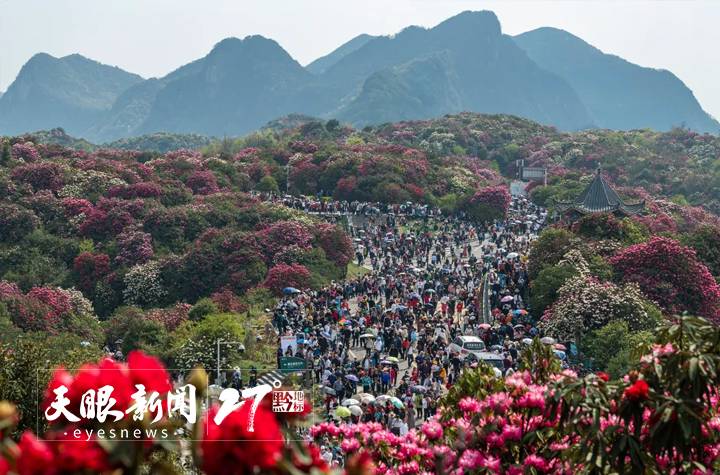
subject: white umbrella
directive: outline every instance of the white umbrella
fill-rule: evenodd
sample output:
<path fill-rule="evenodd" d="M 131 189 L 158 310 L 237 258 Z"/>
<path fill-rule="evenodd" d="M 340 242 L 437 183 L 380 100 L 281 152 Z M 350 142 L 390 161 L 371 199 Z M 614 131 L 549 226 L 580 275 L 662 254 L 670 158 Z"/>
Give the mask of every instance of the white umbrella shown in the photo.
<path fill-rule="evenodd" d="M 360 404 L 360 401 L 350 398 L 352 399 L 347 399 L 341 404 L 344 406 L 355 406 Z"/>
<path fill-rule="evenodd" d="M 366 404 L 370 404 L 372 402 L 376 400 L 374 396 L 370 395 L 367 395 L 362 397 L 361 402 Z"/>
<path fill-rule="evenodd" d="M 391 397 L 387 395 L 381 395 L 376 398 L 377 401 L 383 402 L 387 401 L 391 399 Z"/>
<path fill-rule="evenodd" d="M 506 257 L 511 259 L 519 257 L 518 256 L 518 254 L 514 252 L 510 253 L 509 253 Z"/>
<path fill-rule="evenodd" d="M 359 337 L 360 339 L 369 338 L 374 338 L 374 335 L 372 334 L 364 334 Z"/>
<path fill-rule="evenodd" d="M 361 416 L 363 412 L 361 408 L 358 406 L 353 406 L 349 407 L 349 409 L 352 414 L 359 417 L 360 416 Z"/>

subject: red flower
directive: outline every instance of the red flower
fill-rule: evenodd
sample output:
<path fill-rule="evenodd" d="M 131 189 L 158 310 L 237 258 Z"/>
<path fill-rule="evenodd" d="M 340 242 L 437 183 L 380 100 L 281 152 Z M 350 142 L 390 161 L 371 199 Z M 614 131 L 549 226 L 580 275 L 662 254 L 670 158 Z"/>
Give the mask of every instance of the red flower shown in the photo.
<path fill-rule="evenodd" d="M 38 440 L 35 435 L 28 431 L 23 434 L 20 440 L 18 447 L 20 451 L 20 455 L 16 462 L 17 471 L 18 475 L 44 475 L 52 473 L 54 469 L 53 458 L 53 454 L 47 443 Z"/>
<path fill-rule="evenodd" d="M 128 368 L 134 385 L 141 384 L 145 386 L 145 390 L 150 394 L 156 390 L 161 396 L 172 390 L 173 388 L 168 375 L 163 364 L 155 358 L 147 355 L 140 351 L 132 351 L 128 356 Z"/>
<path fill-rule="evenodd" d="M 272 413 L 260 405 L 255 412 L 252 433 L 248 429 L 249 414 L 252 407 L 251 401 L 247 401 L 243 406 L 229 414 L 219 425 L 215 424 L 214 420 L 219 408 L 214 406 L 207 415 L 210 420 L 208 426 L 208 432 L 201 444 L 203 455 L 203 471 L 211 475 L 237 475 L 249 473 L 253 473 L 255 469 L 266 470 L 274 468 L 281 455 L 283 444 L 282 436 L 278 422 Z"/>
<path fill-rule="evenodd" d="M 643 380 L 637 380 L 631 387 L 626 390 L 624 394 L 627 399 L 633 401 L 639 401 L 646 400 L 648 397 L 649 385 Z"/>
<path fill-rule="evenodd" d="M 600 379 L 607 382 L 610 381 L 610 376 L 604 373 L 600 372 L 595 375 Z"/>
<path fill-rule="evenodd" d="M 50 444 L 55 455 L 54 462 L 54 466 L 59 473 L 65 473 L 70 474 L 86 472 L 101 473 L 109 471 L 113 468 L 110 464 L 108 459 L 108 455 L 98 444 L 94 437 L 90 440 L 72 437 L 71 431 L 74 429 L 70 428 L 64 433 L 69 435 L 63 435 L 59 432 L 48 434 L 55 441 Z"/>

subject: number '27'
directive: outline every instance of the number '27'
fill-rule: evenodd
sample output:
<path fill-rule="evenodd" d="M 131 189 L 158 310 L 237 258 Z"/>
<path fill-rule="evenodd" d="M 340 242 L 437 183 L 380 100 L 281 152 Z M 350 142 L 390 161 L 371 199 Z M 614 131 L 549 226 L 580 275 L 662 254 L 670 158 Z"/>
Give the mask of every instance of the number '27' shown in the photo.
<path fill-rule="evenodd" d="M 249 398 L 254 397 L 254 401 L 249 412 L 248 421 L 248 432 L 254 432 L 254 418 L 257 408 L 262 400 L 272 389 L 269 384 L 263 384 L 255 387 L 246 389 L 242 391 L 242 401 L 239 400 L 241 395 L 235 388 L 228 388 L 222 391 L 219 397 L 222 404 L 214 419 L 215 424 L 218 425 L 232 412 L 245 404 Z"/>

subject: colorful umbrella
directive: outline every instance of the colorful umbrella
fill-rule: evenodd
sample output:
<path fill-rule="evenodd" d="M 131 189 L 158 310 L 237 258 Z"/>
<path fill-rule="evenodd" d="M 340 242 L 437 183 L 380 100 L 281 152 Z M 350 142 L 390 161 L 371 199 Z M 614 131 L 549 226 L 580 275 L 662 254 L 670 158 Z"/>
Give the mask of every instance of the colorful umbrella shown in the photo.
<path fill-rule="evenodd" d="M 390 401 L 395 407 L 400 408 L 404 408 L 404 405 L 401 400 L 396 397 L 392 397 L 391 396 Z"/>
<path fill-rule="evenodd" d="M 351 411 L 346 407 L 340 407 L 336 409 L 335 414 L 338 416 L 342 418 L 351 416 Z"/>

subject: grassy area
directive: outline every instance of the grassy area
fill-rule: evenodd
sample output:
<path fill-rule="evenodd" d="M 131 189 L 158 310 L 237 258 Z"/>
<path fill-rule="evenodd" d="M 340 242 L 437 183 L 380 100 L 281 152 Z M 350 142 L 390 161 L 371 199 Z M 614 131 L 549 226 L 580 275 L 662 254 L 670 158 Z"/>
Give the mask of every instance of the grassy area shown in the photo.
<path fill-rule="evenodd" d="M 347 270 L 346 279 L 356 278 L 360 274 L 361 276 L 370 273 L 370 270 L 364 267 L 358 266 L 352 262 L 349 262 Z"/>

